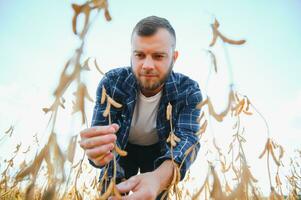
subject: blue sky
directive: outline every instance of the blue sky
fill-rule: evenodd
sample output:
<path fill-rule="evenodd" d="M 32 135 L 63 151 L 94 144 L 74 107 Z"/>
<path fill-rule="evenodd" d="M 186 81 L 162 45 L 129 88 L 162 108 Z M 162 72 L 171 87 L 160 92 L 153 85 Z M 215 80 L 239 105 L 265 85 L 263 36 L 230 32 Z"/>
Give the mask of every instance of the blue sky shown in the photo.
<path fill-rule="evenodd" d="M 284 145 L 288 153 L 292 153 L 294 148 L 300 148 L 301 134 L 301 85 L 300 81 L 301 67 L 300 55 L 301 33 L 301 1 L 295 0 L 284 1 L 280 0 L 261 0 L 246 1 L 230 0 L 226 1 L 210 0 L 174 1 L 170 0 L 162 1 L 157 0 L 147 1 L 121 1 L 113 0 L 109 2 L 109 7 L 113 20 L 109 23 L 105 21 L 102 13 L 97 19 L 89 34 L 85 50 L 85 57 L 91 56 L 97 58 L 102 68 L 106 71 L 115 67 L 129 65 L 130 45 L 130 34 L 135 23 L 142 18 L 151 15 L 166 17 L 173 25 L 177 34 L 177 48 L 180 54 L 174 70 L 188 75 L 199 82 L 201 88 L 215 100 L 217 109 L 223 109 L 229 82 L 224 50 L 220 40 L 211 50 L 217 55 L 219 71 L 217 75 L 212 74 L 208 87 L 206 81 L 209 71 L 210 59 L 204 50 L 208 48 L 211 38 L 210 24 L 216 16 L 220 23 L 220 31 L 231 38 L 238 39 L 246 39 L 247 43 L 242 46 L 226 46 L 228 51 L 234 74 L 235 88 L 247 95 L 267 119 L 271 130 L 271 136 Z M 64 64 L 79 44 L 78 39 L 72 33 L 71 21 L 73 13 L 69 1 L 56 0 L 48 1 L 29 0 L 27 1 L 0 1 L 0 55 L 1 59 L 0 70 L 0 131 L 2 132 L 12 124 L 16 124 L 14 142 L 22 141 L 30 144 L 32 134 L 38 132 L 42 135 L 45 130 L 47 119 L 41 111 L 41 108 L 49 105 L 53 99 L 52 94 Z M 250 142 L 249 147 L 250 159 L 259 169 L 262 165 L 256 159 L 264 145 L 266 134 L 263 121 L 259 117 L 253 116 L 248 122 L 247 136 Z M 101 76 L 93 70 L 84 77 L 92 96 L 94 96 L 97 84 Z M 70 124 L 61 122 L 62 132 L 73 133 L 74 119 Z M 222 144 L 225 137 L 216 124 L 215 134 Z M 91 115 L 92 105 L 88 105 L 88 116 Z M 1 143 L 2 147 L 12 144 L 7 141 Z M 254 154 L 254 148 L 258 148 Z"/>

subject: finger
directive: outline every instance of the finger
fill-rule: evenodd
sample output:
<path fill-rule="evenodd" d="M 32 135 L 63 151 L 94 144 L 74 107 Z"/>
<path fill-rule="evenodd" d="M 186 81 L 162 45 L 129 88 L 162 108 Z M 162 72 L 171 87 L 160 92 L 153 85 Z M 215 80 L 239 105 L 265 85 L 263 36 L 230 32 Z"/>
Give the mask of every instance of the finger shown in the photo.
<path fill-rule="evenodd" d="M 112 196 L 107 199 L 109 200 L 123 200 L 123 198 L 121 199 L 115 196 Z"/>
<path fill-rule="evenodd" d="M 110 151 L 113 150 L 114 146 L 113 142 L 108 144 L 102 145 L 98 147 L 90 149 L 88 149 L 87 148 L 86 153 L 88 157 L 88 158 L 92 159 L 96 159 L 96 158 L 106 154 Z"/>
<path fill-rule="evenodd" d="M 82 138 L 87 138 L 102 135 L 113 133 L 115 133 L 119 128 L 118 124 L 111 124 L 113 125 L 101 126 L 97 126 L 85 129 L 80 132 L 81 139 Z"/>
<path fill-rule="evenodd" d="M 106 134 L 108 135 L 94 136 L 96 137 L 86 138 L 80 141 L 80 146 L 84 149 L 89 149 L 97 147 L 103 145 L 111 143 L 114 143 L 116 140 L 116 135 L 114 134 Z"/>
<path fill-rule="evenodd" d="M 142 200 L 140 199 L 148 200 L 152 200 L 156 198 L 156 195 L 148 191 L 143 188 L 141 188 L 137 190 L 133 192 L 133 193 L 122 197 L 122 200 Z"/>
<path fill-rule="evenodd" d="M 122 196 L 122 200 L 138 200 L 145 199 L 145 197 L 141 192 L 137 191 L 138 192 L 133 192 L 132 194 L 124 196 Z"/>
<path fill-rule="evenodd" d="M 119 125 L 115 123 L 110 125 L 115 129 L 115 131 L 116 133 L 119 129 Z"/>
<path fill-rule="evenodd" d="M 120 183 L 117 185 L 116 186 L 119 192 L 122 193 L 130 192 L 132 190 L 138 185 L 140 180 L 139 177 L 135 176 L 134 176 L 129 179 L 125 181 Z"/>
<path fill-rule="evenodd" d="M 93 161 L 96 165 L 101 166 L 103 166 L 109 163 L 113 158 L 113 153 L 109 152 L 104 156 L 100 156 L 102 157 L 97 158 L 94 160 Z"/>

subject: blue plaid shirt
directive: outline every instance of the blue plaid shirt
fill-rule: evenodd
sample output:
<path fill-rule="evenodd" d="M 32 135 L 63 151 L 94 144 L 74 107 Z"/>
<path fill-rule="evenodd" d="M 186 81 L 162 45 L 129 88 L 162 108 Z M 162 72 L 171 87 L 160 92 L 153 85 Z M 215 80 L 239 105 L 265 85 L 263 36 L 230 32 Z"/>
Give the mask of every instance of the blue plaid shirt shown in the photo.
<path fill-rule="evenodd" d="M 166 140 L 170 132 L 170 124 L 166 117 L 166 108 L 169 102 L 172 104 L 172 123 L 174 128 L 174 132 L 181 140 L 173 149 L 174 160 L 179 164 L 184 160 L 184 163 L 180 171 L 182 180 L 184 178 L 186 171 L 194 160 L 193 158 L 191 161 L 191 155 L 188 155 L 185 159 L 185 153 L 188 148 L 197 143 L 198 138 L 195 134 L 199 129 L 200 127 L 197 119 L 200 114 L 200 110 L 195 108 L 198 103 L 202 101 L 201 92 L 197 83 L 186 76 L 172 71 L 165 84 L 163 89 L 163 93 L 161 98 L 156 123 L 157 131 L 161 148 L 161 156 L 156 159 L 154 163 L 155 169 L 164 161 L 171 158 L 171 153 L 170 144 L 167 143 Z M 100 105 L 100 101 L 102 92 L 102 86 L 104 86 L 108 95 L 118 102 L 122 104 L 122 108 L 117 108 L 111 107 L 111 115 L 112 123 L 117 123 L 120 127 L 117 133 L 117 144 L 122 150 L 126 147 L 128 140 L 132 117 L 136 102 L 137 96 L 139 89 L 136 79 L 130 67 L 119 68 L 114 69 L 106 73 L 106 75 L 99 83 L 96 96 L 96 101 L 92 121 L 92 126 L 103 125 L 108 125 L 109 123 L 108 118 L 103 117 L 103 113 L 106 107 L 106 103 Z M 117 178 L 124 178 L 124 171 L 118 164 L 117 169 Z M 112 178 L 113 172 L 113 161 L 111 161 L 108 166 L 109 166 L 108 176 Z M 195 151 L 198 152 L 200 146 L 198 143 L 195 147 Z M 90 162 L 93 166 L 97 167 L 91 160 Z M 120 159 L 117 156 L 117 161 Z M 99 176 L 102 177 L 103 173 Z"/>

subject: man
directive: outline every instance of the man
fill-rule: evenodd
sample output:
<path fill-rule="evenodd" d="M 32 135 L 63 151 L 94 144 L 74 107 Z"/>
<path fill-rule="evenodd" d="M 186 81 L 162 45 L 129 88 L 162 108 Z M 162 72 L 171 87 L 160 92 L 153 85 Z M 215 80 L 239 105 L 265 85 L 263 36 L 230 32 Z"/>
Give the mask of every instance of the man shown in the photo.
<path fill-rule="evenodd" d="M 123 198 L 128 199 L 158 199 L 160 194 L 170 185 L 173 175 L 172 153 L 175 161 L 179 166 L 183 162 L 180 172 L 182 180 L 191 163 L 190 156 L 185 157 L 185 153 L 188 148 L 195 144 L 195 152 L 199 150 L 198 139 L 195 133 L 200 128 L 197 119 L 201 111 L 195 108 L 197 104 L 202 101 L 201 93 L 197 83 L 186 76 L 172 71 L 173 66 L 178 57 L 178 53 L 175 49 L 176 43 L 176 37 L 174 29 L 166 19 L 154 16 L 150 16 L 139 21 L 132 32 L 131 41 L 132 50 L 131 57 L 131 67 L 118 68 L 109 71 L 99 84 L 97 91 L 97 98 L 92 121 L 92 127 L 82 131 L 80 145 L 85 150 L 90 162 L 93 166 L 101 168 L 105 165 L 109 165 L 109 177 L 112 177 L 114 141 L 121 148 L 129 153 L 124 157 L 117 157 L 117 182 L 121 182 L 117 187 L 121 193 L 133 192 Z M 117 102 L 123 105 L 121 109 L 112 107 L 110 112 L 113 125 L 109 125 L 108 119 L 102 116 L 107 104 L 100 104 L 101 95 L 103 86 L 106 90 L 107 94 Z M 166 118 L 166 109 L 169 102 L 172 106 L 172 125 L 174 133 L 180 140 L 171 152 L 170 144 L 166 142 L 171 130 L 170 122 Z M 124 178 L 128 180 L 122 182 Z"/>

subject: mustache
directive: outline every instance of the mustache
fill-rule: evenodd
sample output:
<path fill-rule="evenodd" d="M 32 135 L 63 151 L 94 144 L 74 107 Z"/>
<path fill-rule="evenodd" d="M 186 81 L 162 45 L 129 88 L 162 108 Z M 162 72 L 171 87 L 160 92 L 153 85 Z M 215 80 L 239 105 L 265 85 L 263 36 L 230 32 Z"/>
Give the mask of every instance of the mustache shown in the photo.
<path fill-rule="evenodd" d="M 141 70 L 140 75 L 144 76 L 145 75 L 149 75 L 156 76 L 160 74 L 152 71 L 142 71 Z"/>

